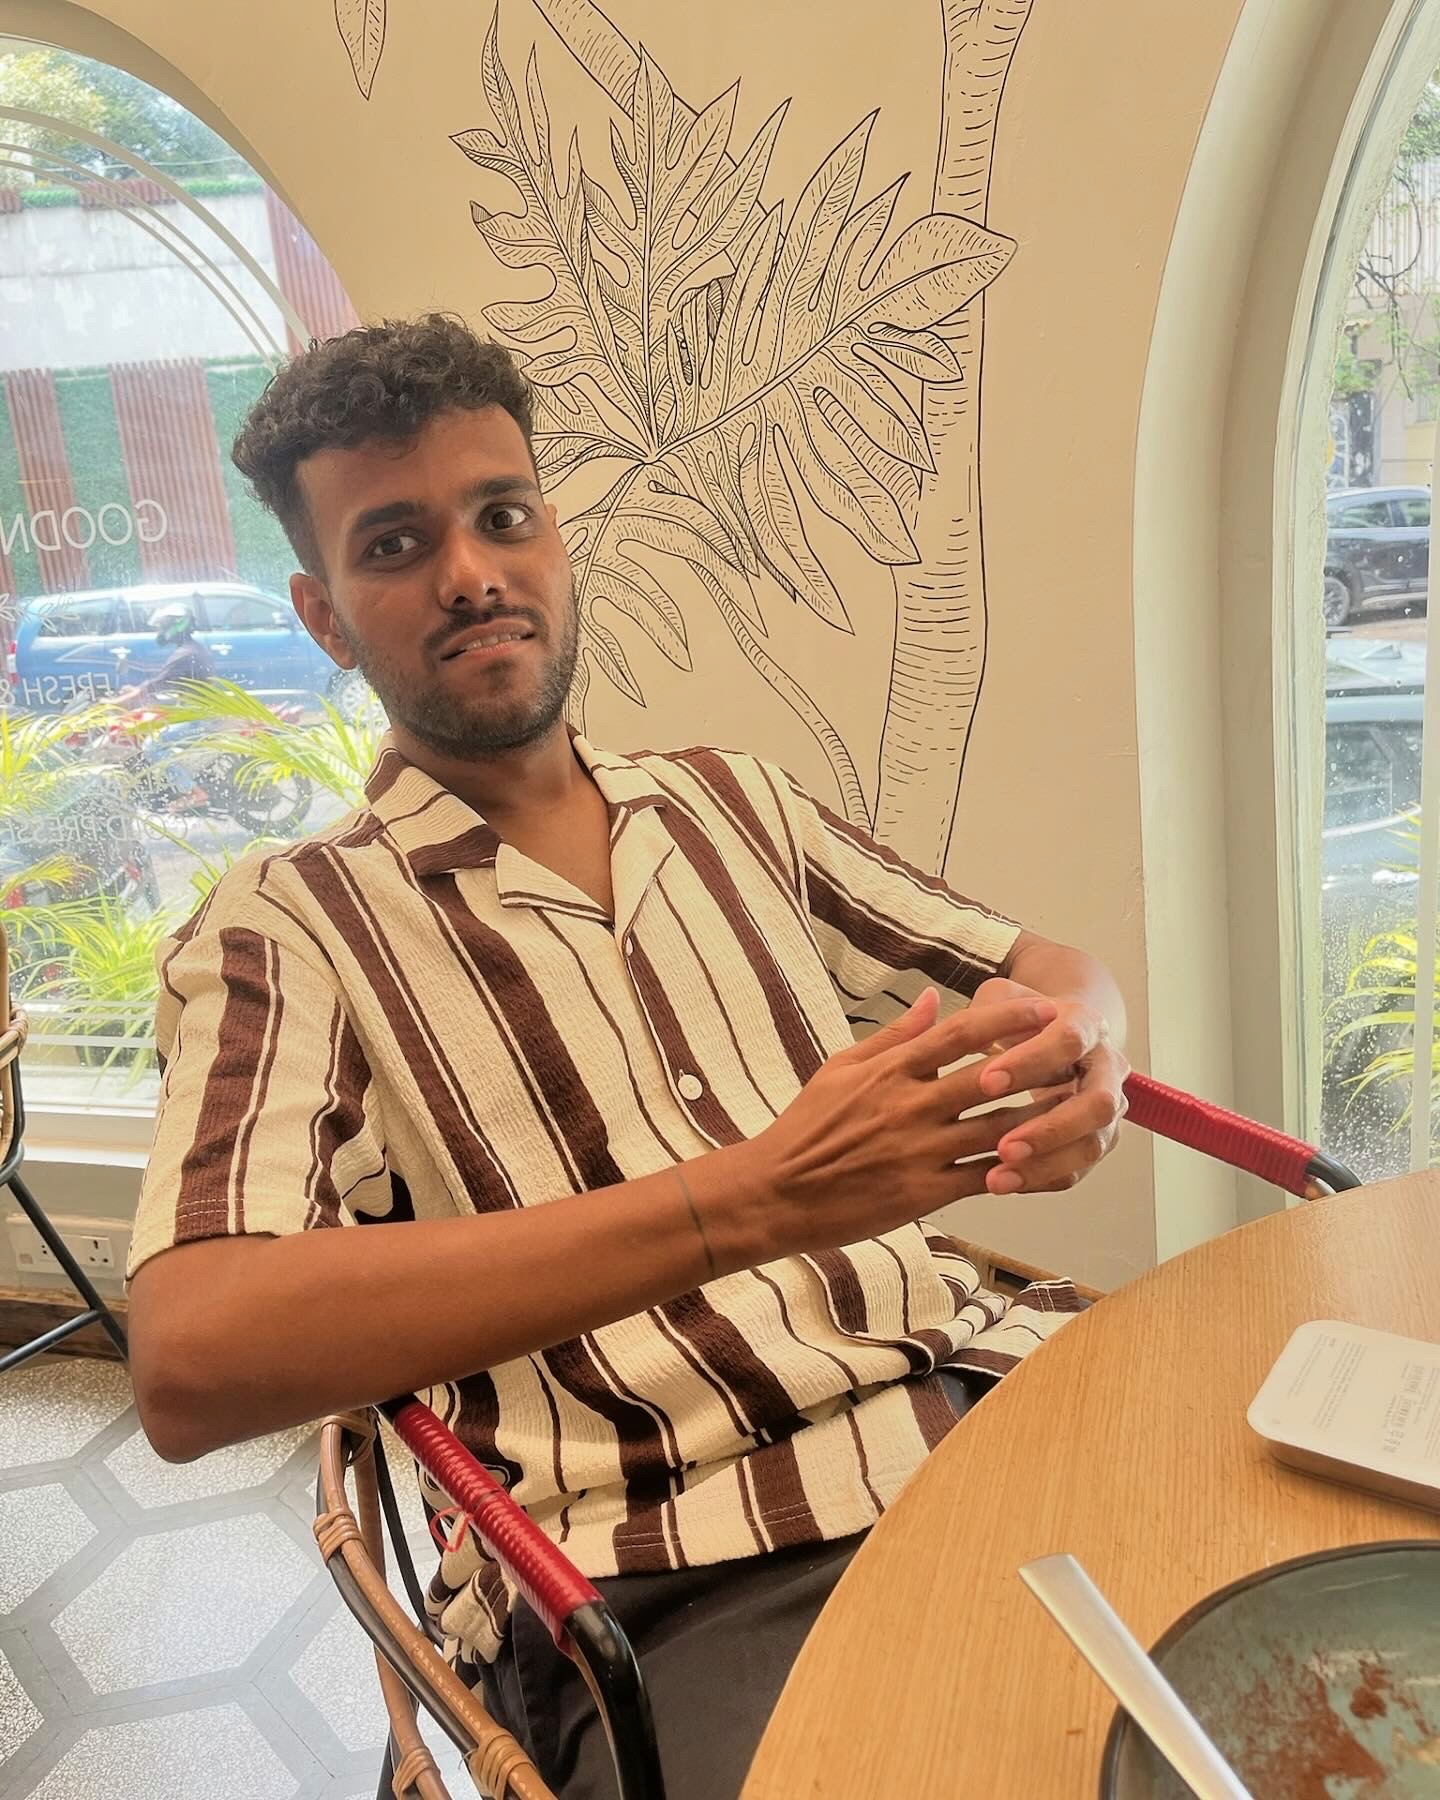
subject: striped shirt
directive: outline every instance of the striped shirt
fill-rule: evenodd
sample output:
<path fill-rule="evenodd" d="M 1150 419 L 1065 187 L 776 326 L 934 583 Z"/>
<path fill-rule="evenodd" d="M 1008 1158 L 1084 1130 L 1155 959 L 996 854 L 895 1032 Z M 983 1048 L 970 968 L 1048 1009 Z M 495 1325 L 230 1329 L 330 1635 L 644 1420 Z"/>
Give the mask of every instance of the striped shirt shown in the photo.
<path fill-rule="evenodd" d="M 859 1026 L 893 1018 L 928 984 L 959 1005 L 1006 961 L 1017 927 L 901 862 L 758 759 L 706 749 L 628 756 L 598 752 L 578 736 L 573 745 L 608 805 L 614 914 L 498 837 L 484 819 L 386 743 L 366 787 L 366 804 L 314 838 L 239 863 L 161 951 L 157 1039 L 166 1066 L 154 1144 L 133 1239 L 131 1271 L 170 1245 L 226 1234 L 283 1232 L 518 1208 L 634 1179 L 760 1133 Z M 1062 1321 L 1075 1302 L 1067 1283 L 1036 1289 L 1007 1309 L 943 1232 L 921 1222 L 864 1242 L 727 1275 L 648 1311 L 422 1395 L 588 1575 L 651 1572 L 849 1535 L 871 1524 L 954 1421 L 935 1371 L 941 1364 L 1001 1370 Z M 508 1622 L 511 1590 L 472 1542 L 445 1556 L 431 1599 L 461 1663 L 494 1655 Z"/>

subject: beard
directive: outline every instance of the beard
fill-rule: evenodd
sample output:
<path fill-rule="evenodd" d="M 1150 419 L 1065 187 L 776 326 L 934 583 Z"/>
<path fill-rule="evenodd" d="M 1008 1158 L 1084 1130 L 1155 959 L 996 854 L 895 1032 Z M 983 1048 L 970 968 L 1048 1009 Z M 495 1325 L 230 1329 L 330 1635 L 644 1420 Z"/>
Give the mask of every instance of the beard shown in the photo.
<path fill-rule="evenodd" d="M 544 738 L 562 716 L 574 677 L 578 653 L 578 608 L 572 584 L 569 606 L 562 617 L 559 634 L 542 663 L 538 684 L 526 695 L 507 693 L 497 682 L 495 694 L 468 697 L 418 682 L 387 657 L 363 642 L 336 613 L 335 624 L 357 664 L 381 703 L 389 719 L 438 754 L 461 759 L 481 757 L 523 748 Z"/>

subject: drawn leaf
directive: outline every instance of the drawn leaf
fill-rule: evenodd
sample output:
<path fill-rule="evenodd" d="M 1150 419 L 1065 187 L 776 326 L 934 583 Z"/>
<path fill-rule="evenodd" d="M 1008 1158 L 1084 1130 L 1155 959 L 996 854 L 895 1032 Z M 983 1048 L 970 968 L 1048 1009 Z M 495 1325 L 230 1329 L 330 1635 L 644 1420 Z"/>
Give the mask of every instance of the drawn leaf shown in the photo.
<path fill-rule="evenodd" d="M 738 83 L 696 112 L 676 96 L 661 66 L 580 0 L 541 0 L 542 10 L 575 55 L 593 41 L 606 69 L 594 75 L 619 109 L 610 121 L 611 169 L 586 168 L 573 134 L 558 171 L 551 122 L 533 53 L 526 71 L 523 105 L 502 63 L 493 21 L 481 65 L 496 130 L 463 132 L 454 140 L 478 166 L 503 176 L 521 197 L 517 214 L 475 207 L 476 228 L 507 268 L 544 268 L 551 284 L 543 295 L 489 305 L 486 321 L 521 354 L 537 392 L 536 455 L 547 485 L 600 458 L 616 465 L 607 493 L 565 522 L 589 663 L 634 700 L 640 690 L 607 617 L 622 617 L 676 667 L 691 666 L 684 611 L 673 596 L 698 589 L 711 597 L 743 652 L 802 717 L 832 758 L 848 810 L 864 817 L 863 793 L 846 746 L 796 681 L 767 652 L 761 602 L 767 580 L 835 630 L 852 630 L 845 606 L 807 533 L 818 510 L 840 523 L 875 562 L 894 566 L 918 560 L 910 525 L 933 455 L 920 402 L 924 385 L 959 382 L 963 366 L 950 339 L 971 300 L 1001 271 L 1014 246 L 970 219 L 933 212 L 893 232 L 902 181 L 861 199 L 873 114 L 834 145 L 790 206 L 763 198 L 786 107 L 777 108 L 743 149 L 731 153 Z M 685 570 L 677 590 L 666 569 Z"/>
<path fill-rule="evenodd" d="M 481 130 L 458 133 L 453 141 L 473 162 L 506 176 L 525 202 L 522 213 L 499 213 L 477 204 L 471 211 L 478 231 L 503 265 L 516 269 L 542 269 L 550 276 L 550 290 L 529 300 L 499 303 L 485 310 L 488 323 L 526 351 L 526 375 L 540 388 L 582 394 L 598 425 L 594 434 L 608 439 L 615 453 L 643 453 L 646 443 L 638 397 L 629 381 L 599 289 L 591 244 L 578 147 L 572 137 L 563 189 L 556 176 L 548 114 L 533 54 L 526 75 L 528 108 L 536 142 L 533 151 L 524 134 L 519 101 L 499 56 L 497 11 L 482 52 L 482 80 L 502 136 Z"/>
<path fill-rule="evenodd" d="M 600 622 L 591 617 L 584 621 L 586 647 L 614 686 L 637 705 L 645 705 L 644 696 L 630 668 L 619 640 Z"/>
<path fill-rule="evenodd" d="M 334 10 L 337 27 L 348 54 L 354 77 L 361 96 L 368 101 L 385 44 L 386 24 L 386 0 L 334 0 Z"/>

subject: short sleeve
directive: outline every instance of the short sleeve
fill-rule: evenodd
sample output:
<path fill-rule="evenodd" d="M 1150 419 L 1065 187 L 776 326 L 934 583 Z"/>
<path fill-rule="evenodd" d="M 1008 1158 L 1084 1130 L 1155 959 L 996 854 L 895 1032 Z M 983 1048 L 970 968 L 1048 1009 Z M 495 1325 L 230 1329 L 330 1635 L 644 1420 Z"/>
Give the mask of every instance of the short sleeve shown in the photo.
<path fill-rule="evenodd" d="M 165 947 L 156 1040 L 165 1066 L 153 1147 L 142 1188 L 127 1276 L 164 1248 L 194 1240 L 250 1233 L 276 1235 L 345 1222 L 346 1202 L 362 1188 L 368 1201 L 388 1178 L 373 1082 L 363 1050 L 335 987 L 303 955 L 248 927 L 222 924 Z"/>
<path fill-rule="evenodd" d="M 899 1015 L 927 985 L 935 985 L 957 1001 L 967 1001 L 981 982 L 1001 972 L 1020 932 L 1018 924 L 918 869 L 824 806 L 784 777 L 785 804 L 799 848 L 806 906 L 832 978 L 854 1024 L 881 1024 Z"/>

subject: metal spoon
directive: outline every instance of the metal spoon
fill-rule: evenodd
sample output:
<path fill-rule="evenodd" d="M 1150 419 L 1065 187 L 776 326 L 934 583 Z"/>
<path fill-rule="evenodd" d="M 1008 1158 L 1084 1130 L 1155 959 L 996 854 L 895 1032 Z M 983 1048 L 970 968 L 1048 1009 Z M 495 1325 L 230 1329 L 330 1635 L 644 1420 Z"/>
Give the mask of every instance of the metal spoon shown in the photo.
<path fill-rule="evenodd" d="M 1073 1555 L 1057 1554 L 1031 1561 L 1018 1570 L 1022 1578 L 1135 1723 L 1200 1800 L 1254 1800 L 1181 1699 Z"/>

